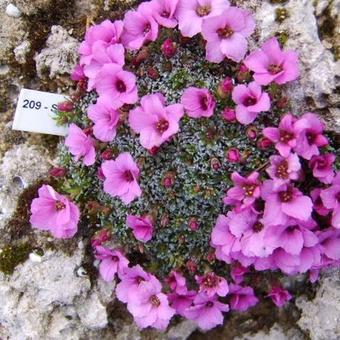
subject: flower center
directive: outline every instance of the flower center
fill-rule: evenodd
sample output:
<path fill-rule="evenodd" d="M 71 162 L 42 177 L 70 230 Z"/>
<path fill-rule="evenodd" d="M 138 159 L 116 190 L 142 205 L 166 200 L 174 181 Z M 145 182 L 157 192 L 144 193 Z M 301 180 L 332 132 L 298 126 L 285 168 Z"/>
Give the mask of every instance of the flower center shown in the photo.
<path fill-rule="evenodd" d="M 219 281 L 217 276 L 212 273 L 209 273 L 203 278 L 202 283 L 203 286 L 208 288 L 212 288 L 217 286 Z"/>
<path fill-rule="evenodd" d="M 247 184 L 242 187 L 242 188 L 244 191 L 245 196 L 249 197 L 253 196 L 254 192 L 256 188 L 256 185 L 252 184 Z"/>
<path fill-rule="evenodd" d="M 280 178 L 281 179 L 287 179 L 288 177 L 288 162 L 285 160 L 284 160 L 277 166 L 276 170 L 276 174 L 275 172 L 276 177 Z"/>
<path fill-rule="evenodd" d="M 257 100 L 256 98 L 252 97 L 249 97 L 245 98 L 245 99 L 243 103 L 243 105 L 247 107 L 256 104 Z"/>
<path fill-rule="evenodd" d="M 263 212 L 264 210 L 265 204 L 264 200 L 260 199 L 256 199 L 254 203 L 254 207 L 257 212 Z"/>
<path fill-rule="evenodd" d="M 209 100 L 207 96 L 203 95 L 205 96 L 201 96 L 200 99 L 200 103 L 201 107 L 203 110 L 207 110 L 208 108 L 208 100 Z"/>
<path fill-rule="evenodd" d="M 112 256 L 112 261 L 116 262 L 120 261 L 119 260 L 118 256 L 114 256 L 116 255 Z"/>
<path fill-rule="evenodd" d="M 66 208 L 66 205 L 64 203 L 60 201 L 56 201 L 55 206 L 56 210 L 59 211 L 60 211 Z"/>
<path fill-rule="evenodd" d="M 121 79 L 117 80 L 116 85 L 117 90 L 122 93 L 126 91 L 126 87 L 125 83 L 121 80 L 119 80 Z"/>
<path fill-rule="evenodd" d="M 155 295 L 153 295 L 150 297 L 150 301 L 152 305 L 152 306 L 157 307 L 159 307 L 161 303 L 160 302 L 159 298 Z"/>
<path fill-rule="evenodd" d="M 134 179 L 133 175 L 130 170 L 126 170 L 123 175 L 125 181 L 130 182 L 132 182 Z"/>
<path fill-rule="evenodd" d="M 291 189 L 286 190 L 288 191 L 280 192 L 279 195 L 281 202 L 286 203 L 291 201 L 293 197 L 293 194 Z"/>
<path fill-rule="evenodd" d="M 233 35 L 234 31 L 228 26 L 227 26 L 223 28 L 219 28 L 217 31 L 218 36 L 223 39 L 225 39 L 229 38 Z"/>
<path fill-rule="evenodd" d="M 143 33 L 146 34 L 151 30 L 151 26 L 148 22 L 144 27 Z"/>
<path fill-rule="evenodd" d="M 163 119 L 164 120 L 160 120 L 157 124 L 156 128 L 159 133 L 162 134 L 169 128 L 169 125 L 168 121 L 167 121 Z"/>
<path fill-rule="evenodd" d="M 271 64 L 270 64 L 268 68 L 269 73 L 273 75 L 277 74 L 283 70 L 282 66 L 281 65 Z"/>
<path fill-rule="evenodd" d="M 307 132 L 306 135 L 308 142 L 310 145 L 313 144 L 314 144 L 316 138 L 316 134 L 309 132 Z"/>
<path fill-rule="evenodd" d="M 163 17 L 167 18 L 171 15 L 170 14 L 168 11 L 164 10 L 161 15 Z"/>
<path fill-rule="evenodd" d="M 321 169 L 320 170 L 328 168 L 327 167 L 327 162 L 323 159 L 319 159 L 317 162 L 317 169 Z"/>
<path fill-rule="evenodd" d="M 138 285 L 142 283 L 141 282 L 145 281 L 144 278 L 143 278 L 140 276 L 139 275 L 136 279 L 136 282 Z"/>
<path fill-rule="evenodd" d="M 252 228 L 254 232 L 258 233 L 259 232 L 263 230 L 264 226 L 262 223 L 258 222 L 256 222 L 253 226 Z"/>
<path fill-rule="evenodd" d="M 213 302 L 211 301 L 209 301 L 205 304 L 207 305 L 205 306 L 210 308 L 214 306 Z"/>
<path fill-rule="evenodd" d="M 211 6 L 207 5 L 205 6 L 198 6 L 196 10 L 196 12 L 199 17 L 203 17 L 209 15 L 211 11 Z"/>
<path fill-rule="evenodd" d="M 281 129 L 280 134 L 280 142 L 287 143 L 294 138 L 294 135 L 291 133 L 286 131 L 282 131 Z"/>

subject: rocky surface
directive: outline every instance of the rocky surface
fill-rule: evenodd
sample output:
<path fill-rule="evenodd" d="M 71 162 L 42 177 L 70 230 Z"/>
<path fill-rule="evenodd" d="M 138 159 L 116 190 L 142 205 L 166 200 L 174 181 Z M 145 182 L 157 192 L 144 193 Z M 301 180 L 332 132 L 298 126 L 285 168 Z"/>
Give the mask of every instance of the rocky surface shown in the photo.
<path fill-rule="evenodd" d="M 45 235 L 31 230 L 29 236 L 16 215 L 14 224 L 19 230 L 12 231 L 13 214 L 26 212 L 17 206 L 18 198 L 21 206 L 29 186 L 46 177 L 54 155 L 57 138 L 10 131 L 17 95 L 22 87 L 59 92 L 69 92 L 71 85 L 67 74 L 75 64 L 78 41 L 83 34 L 88 22 L 99 20 L 112 14 L 117 8 L 116 2 L 109 0 L 34 0 L 0 0 L 0 127 L 2 132 L 0 142 L 0 257 L 6 245 L 17 247 L 19 242 L 26 241 L 32 247 L 22 263 L 15 262 L 11 276 L 0 273 L 0 339 L 147 339 L 206 339 L 213 336 L 218 339 L 298 339 L 331 340 L 340 338 L 340 319 L 339 271 L 331 271 L 322 277 L 315 298 L 298 297 L 293 309 L 278 311 L 271 305 L 265 305 L 268 314 L 257 314 L 255 309 L 247 320 L 231 316 L 219 330 L 208 334 L 198 333 L 191 322 L 182 322 L 171 327 L 166 334 L 151 332 L 139 332 L 126 311 L 112 296 L 113 286 L 97 279 L 87 252 L 87 245 L 76 239 L 73 243 L 53 242 Z M 255 39 L 261 42 L 274 34 L 286 34 L 288 38 L 286 47 L 299 50 L 301 61 L 301 80 L 288 88 L 295 113 L 310 110 L 320 112 L 328 123 L 329 128 L 339 133 L 340 129 L 339 97 L 337 90 L 340 77 L 339 56 L 339 0 L 293 0 L 287 1 L 237 0 L 233 2 L 248 7 L 255 12 L 258 27 Z M 279 21 L 276 13 L 279 8 L 281 16 Z M 256 48 L 253 40 L 250 48 Z M 261 320 L 265 315 L 268 320 Z"/>

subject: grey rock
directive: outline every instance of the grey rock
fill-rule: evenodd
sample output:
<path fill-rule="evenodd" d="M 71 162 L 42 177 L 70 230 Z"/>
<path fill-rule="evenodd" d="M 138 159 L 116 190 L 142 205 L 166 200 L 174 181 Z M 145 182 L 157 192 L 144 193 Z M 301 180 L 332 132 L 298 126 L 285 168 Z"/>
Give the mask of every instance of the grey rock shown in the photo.
<path fill-rule="evenodd" d="M 14 49 L 14 53 L 16 61 L 20 64 L 25 64 L 27 56 L 30 51 L 31 47 L 31 43 L 28 41 L 26 40 L 24 41 Z"/>
<path fill-rule="evenodd" d="M 77 40 L 70 36 L 67 30 L 60 26 L 52 26 L 51 33 L 46 42 L 46 47 L 39 53 L 35 55 L 34 59 L 36 62 L 36 67 L 38 75 L 41 78 L 47 77 L 54 78 L 59 75 L 69 74 L 77 63 L 78 55 L 78 50 L 79 44 Z"/>
<path fill-rule="evenodd" d="M 317 292 L 316 296 L 312 301 L 308 301 L 305 297 L 301 297 L 296 301 L 296 305 L 302 310 L 302 314 L 298 323 L 301 329 L 305 330 L 310 336 L 312 340 L 336 340 L 340 338 L 340 289 L 339 291 L 340 283 L 340 269 L 333 269 L 324 274 L 320 281 L 320 287 Z"/>
<path fill-rule="evenodd" d="M 10 3 L 10 4 L 7 5 L 6 10 L 6 14 L 11 17 L 19 18 L 21 15 L 21 13 L 19 9 L 14 5 Z"/>

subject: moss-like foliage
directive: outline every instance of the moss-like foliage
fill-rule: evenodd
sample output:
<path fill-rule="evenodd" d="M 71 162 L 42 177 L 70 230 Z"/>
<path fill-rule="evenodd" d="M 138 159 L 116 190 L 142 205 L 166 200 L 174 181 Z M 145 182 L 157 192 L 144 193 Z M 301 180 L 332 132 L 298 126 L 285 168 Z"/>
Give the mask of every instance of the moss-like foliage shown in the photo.
<path fill-rule="evenodd" d="M 23 262 L 28 258 L 29 254 L 32 250 L 31 244 L 27 243 L 23 243 L 15 246 L 6 246 L 2 248 L 0 248 L 0 271 L 4 273 L 5 274 L 12 274 L 16 266 Z"/>

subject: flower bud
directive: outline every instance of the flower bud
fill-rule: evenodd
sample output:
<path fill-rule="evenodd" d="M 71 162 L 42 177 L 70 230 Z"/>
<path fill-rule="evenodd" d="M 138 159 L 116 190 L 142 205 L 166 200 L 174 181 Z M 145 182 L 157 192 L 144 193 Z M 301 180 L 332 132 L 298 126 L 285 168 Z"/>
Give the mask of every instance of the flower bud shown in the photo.
<path fill-rule="evenodd" d="M 165 188 L 169 188 L 173 186 L 175 181 L 175 175 L 171 172 L 167 172 L 169 173 L 166 173 L 164 177 L 162 183 L 163 181 L 163 185 Z"/>
<path fill-rule="evenodd" d="M 199 227 L 199 223 L 196 217 L 191 217 L 188 222 L 189 227 L 192 231 L 196 231 Z"/>
<path fill-rule="evenodd" d="M 221 164 L 219 160 L 216 158 L 211 158 L 210 162 L 211 166 L 212 169 L 216 171 L 220 169 L 221 168 Z"/>
<path fill-rule="evenodd" d="M 194 261 L 190 260 L 188 260 L 186 264 L 186 266 L 189 272 L 194 273 L 197 271 L 197 265 Z"/>
<path fill-rule="evenodd" d="M 236 148 L 231 148 L 227 151 L 226 158 L 229 162 L 235 163 L 239 163 L 241 160 L 241 155 L 238 149 Z"/>
<path fill-rule="evenodd" d="M 246 136 L 251 140 L 255 140 L 257 137 L 258 131 L 256 127 L 254 126 L 249 126 L 246 130 Z"/>
<path fill-rule="evenodd" d="M 108 149 L 104 150 L 101 154 L 101 158 L 104 160 L 108 160 L 112 159 L 113 155 L 113 153 L 112 149 Z"/>
<path fill-rule="evenodd" d="M 222 113 L 223 118 L 228 122 L 235 122 L 236 120 L 236 115 L 235 110 L 230 108 L 227 108 L 223 110 Z"/>
<path fill-rule="evenodd" d="M 65 101 L 63 102 L 62 102 L 57 105 L 58 111 L 65 112 L 70 112 L 74 110 L 74 104 L 70 101 Z"/>
<path fill-rule="evenodd" d="M 97 176 L 100 180 L 104 181 L 106 179 L 102 169 L 100 166 L 97 170 Z"/>
<path fill-rule="evenodd" d="M 237 73 L 237 79 L 239 82 L 243 82 L 243 81 L 247 80 L 250 74 L 249 69 L 243 64 L 241 64 L 241 65 L 238 72 Z"/>
<path fill-rule="evenodd" d="M 267 138 L 266 137 L 262 137 L 257 143 L 257 147 L 262 150 L 266 150 L 267 149 L 272 145 L 272 141 L 271 141 Z"/>
<path fill-rule="evenodd" d="M 55 177 L 64 177 L 66 175 L 67 171 L 67 169 L 63 167 L 55 167 L 51 168 L 49 172 L 50 176 Z"/>
<path fill-rule="evenodd" d="M 225 78 L 225 79 L 221 81 L 218 87 L 217 92 L 218 96 L 223 99 L 229 97 L 233 89 L 233 86 L 232 79 L 228 77 Z"/>
<path fill-rule="evenodd" d="M 170 58 L 172 57 L 176 54 L 177 50 L 177 46 L 175 42 L 174 42 L 170 39 L 166 39 L 163 43 L 161 47 L 161 50 L 163 54 L 166 58 Z"/>
<path fill-rule="evenodd" d="M 159 149 L 160 148 L 155 146 L 153 147 L 152 148 L 148 150 L 151 155 L 154 156 L 156 155 Z"/>
<path fill-rule="evenodd" d="M 277 107 L 281 109 L 285 109 L 287 107 L 288 103 L 288 98 L 286 97 L 281 97 L 277 102 Z"/>
<path fill-rule="evenodd" d="M 150 67 L 147 71 L 147 73 L 148 77 L 152 79 L 153 80 L 157 80 L 159 77 L 159 73 L 157 69 L 158 68 L 152 67 Z"/>
<path fill-rule="evenodd" d="M 137 67 L 149 57 L 149 51 L 148 47 L 143 47 L 138 53 L 132 60 L 132 62 L 133 66 Z"/>

